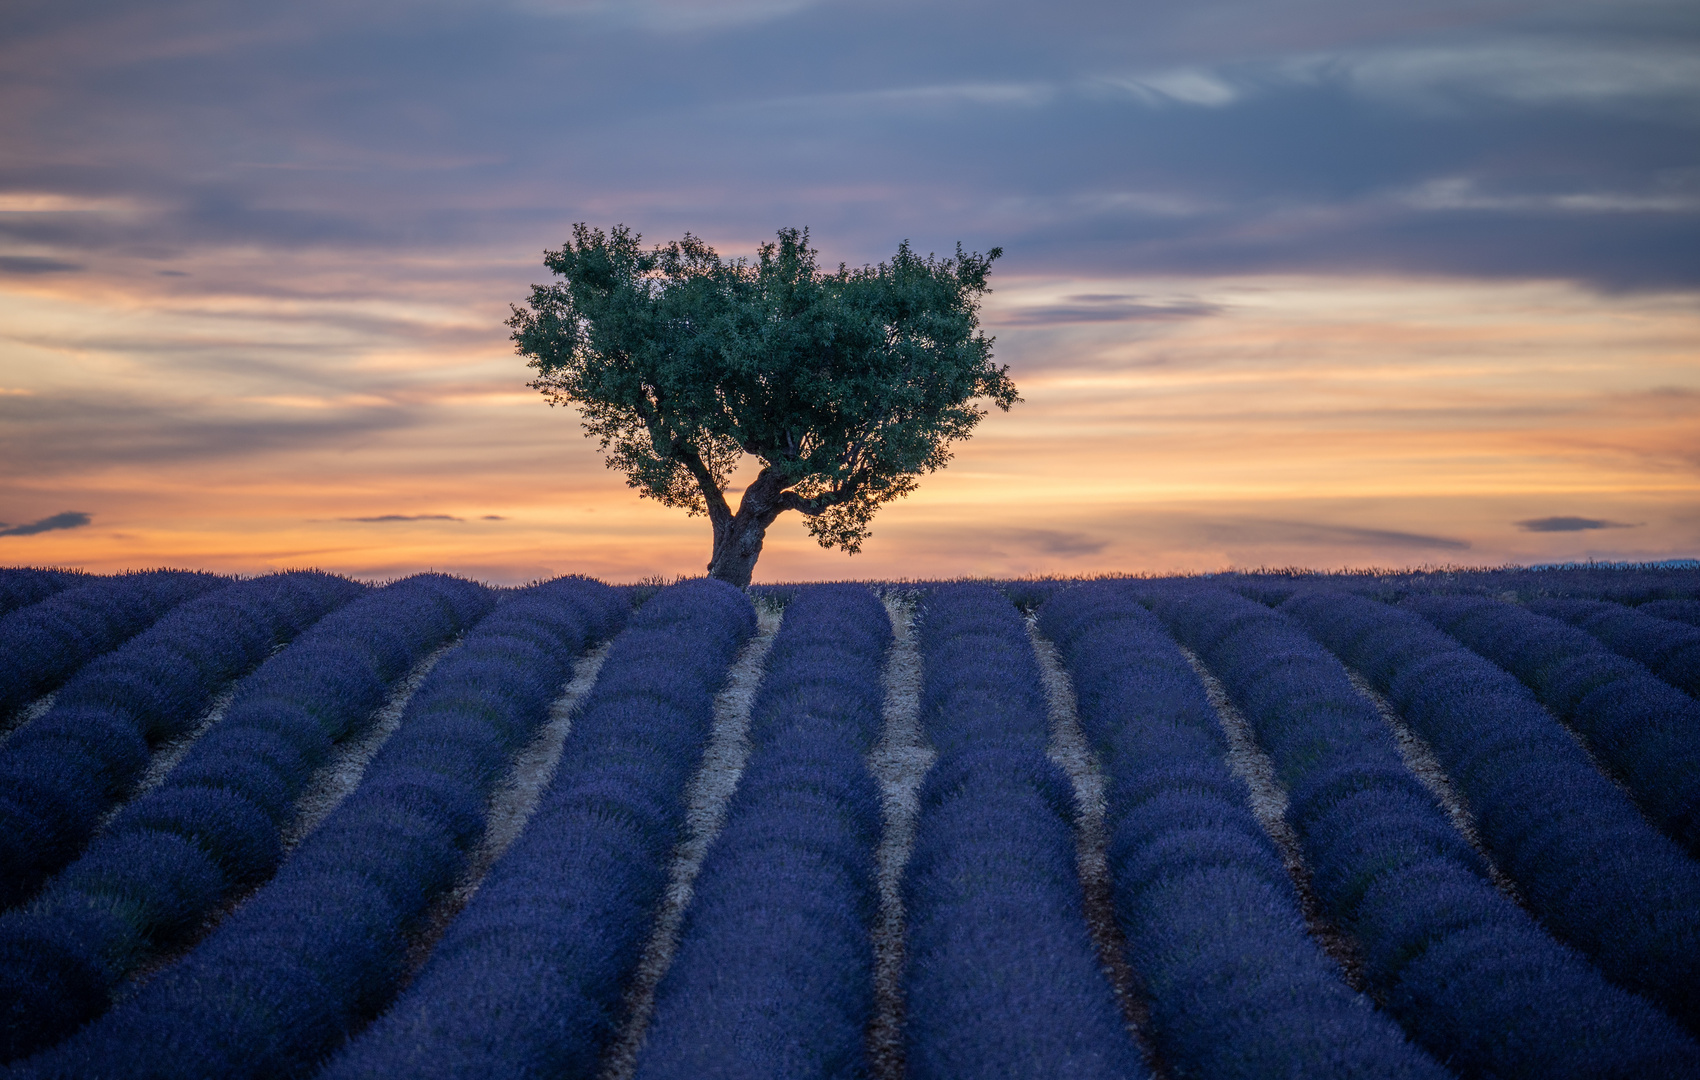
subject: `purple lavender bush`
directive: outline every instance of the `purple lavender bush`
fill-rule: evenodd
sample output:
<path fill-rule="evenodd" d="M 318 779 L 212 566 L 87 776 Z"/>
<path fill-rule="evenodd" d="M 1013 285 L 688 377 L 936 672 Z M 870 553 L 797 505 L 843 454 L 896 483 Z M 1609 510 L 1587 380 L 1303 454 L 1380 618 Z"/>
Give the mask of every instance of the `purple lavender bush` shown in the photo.
<path fill-rule="evenodd" d="M 547 720 L 550 706 L 570 674 L 572 657 L 622 624 L 629 608 L 612 588 L 582 578 L 562 578 L 511 594 L 432 670 L 406 707 L 400 726 L 367 768 L 358 787 L 293 852 L 273 879 L 187 955 L 61 1045 L 31 1060 L 24 1071 L 33 1076 L 114 1075 L 212 1080 L 302 1074 L 324 1058 L 363 1018 L 381 1009 L 394 994 L 409 935 L 432 902 L 452 886 L 484 831 L 488 796 L 517 753 Z"/>
<path fill-rule="evenodd" d="M 1588 632 L 1611 650 L 1643 665 L 1668 683 L 1692 696 L 1700 696 L 1700 628 L 1679 620 L 1660 618 L 1646 606 L 1636 609 L 1606 602 L 1572 599 L 1532 600 L 1527 608 L 1539 615 L 1561 620 Z"/>
<path fill-rule="evenodd" d="M 278 646 L 363 590 L 349 580 L 316 573 L 286 573 L 240 582 L 183 603 L 126 644 L 86 665 L 58 692 L 52 708 L 0 747 L 0 907 L 10 907 L 26 898 L 84 847 L 104 814 L 131 789 L 159 742 L 186 732 L 225 684 L 259 664 Z"/>
<path fill-rule="evenodd" d="M 1128 958 L 1148 999 L 1152 1039 L 1161 1058 L 1179 1075 L 1278 1078 L 1315 1072 L 1338 1077 L 1441 1077 L 1449 1074 L 1408 1042 L 1400 1027 L 1347 985 L 1307 931 L 1298 897 L 1280 855 L 1249 808 L 1250 791 L 1226 766 L 1227 743 L 1201 683 L 1173 641 L 1125 584 L 1095 583 L 1060 592 L 1039 609 L 1039 625 L 1059 647 L 1074 683 L 1080 723 L 1106 771 L 1108 861 L 1117 920 L 1126 938 Z"/>
<path fill-rule="evenodd" d="M 751 751 L 722 830 L 705 858 L 683 926 L 675 959 L 656 991 L 654 1014 L 636 1067 L 637 1080 L 780 1080 L 800 1076 L 848 1080 L 868 1074 L 865 1041 L 874 1006 L 872 926 L 877 910 L 874 857 L 880 831 L 880 794 L 865 761 L 883 721 L 882 661 L 892 636 L 888 617 L 877 596 L 861 585 L 829 585 L 800 589 L 787 606 L 752 708 Z"/>
<path fill-rule="evenodd" d="M 668 858 L 684 832 L 683 791 L 701 760 L 712 726 L 715 696 L 740 648 L 757 629 L 754 609 L 740 590 L 709 578 L 663 588 L 639 609 L 613 643 L 596 684 L 573 722 L 557 771 L 531 820 L 446 932 L 413 982 L 377 1020 L 331 1059 L 325 1077 L 592 1077 L 621 1017 L 622 993 L 639 960 L 667 879 Z"/>
<path fill-rule="evenodd" d="M 55 689 L 87 661 L 124 643 L 181 603 L 230 584 L 230 579 L 206 573 L 160 570 L 89 579 L 0 618 L 0 655 L 7 659 L 0 667 L 0 717 L 6 716 L 35 698 Z"/>
<path fill-rule="evenodd" d="M 952 585 L 935 588 L 922 600 L 917 630 L 923 665 L 921 722 L 939 757 L 923 784 L 915 845 L 902 888 L 907 925 L 907 1070 L 917 1080 L 1030 1074 L 1072 1080 L 1147 1076 L 1141 1055 L 1129 1034 L 1088 932 L 1076 860 L 1073 790 L 1065 774 L 1045 756 L 1050 723 L 1040 672 L 1019 612 L 1005 597 L 986 585 Z"/>
<path fill-rule="evenodd" d="M 1359 598 L 1317 593 L 1295 597 L 1282 608 L 1379 688 L 1430 747 L 1466 800 L 1482 842 L 1505 873 L 1516 882 L 1543 927 L 1587 956 L 1615 983 L 1650 998 L 1693 1029 L 1700 930 L 1700 869 L 1646 822 L 1517 680 L 1408 611 Z M 1531 1045 L 1577 1046 L 1599 1053 L 1621 1045 L 1626 1064 L 1597 1070 L 1614 1075 L 1629 1068 L 1640 1049 L 1676 1044 L 1643 1021 L 1635 1021 L 1640 1005 L 1606 997 L 1545 949 L 1493 945 L 1531 974 L 1483 981 L 1501 987 L 1506 1008 L 1558 1010 L 1548 1038 Z M 1481 919 L 1454 901 L 1436 908 L 1462 928 L 1479 927 Z M 1489 955 L 1489 942 L 1466 942 L 1455 948 L 1460 959 Z M 1595 1033 L 1590 1017 L 1612 1024 L 1621 1034 Z"/>
<path fill-rule="evenodd" d="M 270 877 L 282 856 L 280 836 L 314 767 L 381 704 L 391 684 L 423 656 L 484 614 L 495 599 L 481 585 L 439 575 L 419 575 L 369 593 L 322 620 L 240 682 L 226 716 L 201 737 L 160 785 L 126 805 L 80 857 L 54 878 L 35 900 L 0 917 L 0 1059 L 11 1060 L 52 1044 L 106 1010 L 121 979 L 156 952 L 196 929 L 221 903 Z M 258 745 L 269 748 L 260 770 L 251 766 Z"/>

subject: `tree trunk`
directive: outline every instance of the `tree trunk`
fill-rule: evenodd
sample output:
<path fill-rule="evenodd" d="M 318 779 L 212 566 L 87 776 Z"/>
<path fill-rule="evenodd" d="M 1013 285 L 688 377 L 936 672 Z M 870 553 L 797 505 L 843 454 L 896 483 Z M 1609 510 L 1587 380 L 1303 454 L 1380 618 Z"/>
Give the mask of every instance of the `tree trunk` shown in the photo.
<path fill-rule="evenodd" d="M 745 491 L 737 514 L 714 523 L 712 556 L 707 568 L 710 576 L 741 588 L 749 585 L 764 542 L 766 529 L 783 510 L 782 495 L 784 487 L 783 477 L 775 471 L 764 469 Z"/>
<path fill-rule="evenodd" d="M 748 587 L 764 541 L 765 525 L 754 519 L 747 519 L 741 513 L 730 522 L 724 534 L 717 531 L 712 559 L 707 568 L 710 576 L 739 587 Z"/>

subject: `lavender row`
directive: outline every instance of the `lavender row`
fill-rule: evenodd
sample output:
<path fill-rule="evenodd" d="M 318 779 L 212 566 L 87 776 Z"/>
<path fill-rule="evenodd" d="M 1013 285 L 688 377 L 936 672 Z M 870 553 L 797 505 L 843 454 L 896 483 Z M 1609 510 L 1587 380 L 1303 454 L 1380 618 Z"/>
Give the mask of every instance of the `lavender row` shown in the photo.
<path fill-rule="evenodd" d="M 1492 571 L 1469 575 L 1487 586 L 1483 591 L 1486 595 L 1497 596 L 1512 588 L 1525 597 L 1550 596 L 1573 596 L 1635 605 L 1670 598 L 1700 599 L 1700 575 L 1694 567 L 1641 566 L 1634 568 L 1569 566 L 1538 569 Z"/>
<path fill-rule="evenodd" d="M 332 1059 L 326 1077 L 593 1076 L 620 1017 L 621 994 L 639 959 L 667 878 L 668 857 L 684 833 L 683 790 L 700 761 L 712 728 L 715 694 L 757 623 L 750 602 L 736 589 L 710 578 L 665 588 L 643 605 L 616 639 L 566 742 L 557 772 L 527 827 L 451 925 L 416 978 L 383 1016 Z"/>
<path fill-rule="evenodd" d="M 349 734 L 382 703 L 389 686 L 422 657 L 488 611 L 494 597 L 480 585 L 439 575 L 421 575 L 370 593 L 325 618 L 239 683 L 230 708 L 155 789 L 131 802 L 72 864 L 31 904 L 0 917 L 0 1053 L 8 1060 L 50 1045 L 107 1009 L 116 984 L 161 947 L 181 940 L 230 897 L 271 877 L 281 857 L 280 829 L 294 816 L 296 799 L 334 742 Z"/>
<path fill-rule="evenodd" d="M 1700 1020 L 1700 868 L 1644 820 L 1518 681 L 1409 612 L 1359 598 L 1319 593 L 1295 597 L 1282 608 L 1388 695 L 1407 721 L 1430 746 L 1469 804 L 1481 839 L 1500 867 L 1518 884 L 1534 913 L 1555 935 L 1589 955 L 1614 982 L 1651 997 L 1693 1029 Z M 1645 1027 L 1625 1024 L 1624 1030 L 1636 1041 L 1654 1044 Z M 1529 1000 L 1546 1000 L 1545 992 L 1528 994 Z"/>
<path fill-rule="evenodd" d="M 378 1011 L 393 995 L 408 932 L 437 898 L 453 885 L 485 828 L 488 796 L 517 753 L 545 721 L 576 654 L 623 623 L 627 606 L 614 589 L 582 578 L 564 578 L 510 596 L 429 674 L 406 708 L 400 727 L 368 767 L 360 785 L 292 854 L 275 877 L 189 954 L 63 1044 L 31 1061 L 25 1075 L 41 1077 L 105 1075 L 213 1080 L 300 1074 L 331 1051 L 362 1016 Z"/>
<path fill-rule="evenodd" d="M 893 635 L 883 605 L 867 588 L 851 584 L 803 588 L 788 605 L 752 708 L 751 751 L 722 831 L 705 857 L 672 966 L 657 988 L 654 1016 L 636 1068 L 636 1080 L 784 1080 L 794 1077 L 851 1079 L 867 1074 L 865 1035 L 874 1010 L 872 926 L 877 909 L 874 856 L 881 825 L 879 791 L 864 759 L 879 736 L 883 707 L 882 660 Z"/>
<path fill-rule="evenodd" d="M 67 864 L 86 844 L 105 813 L 130 790 L 146 767 L 155 745 L 186 732 L 225 684 L 259 664 L 272 650 L 363 590 L 355 582 L 318 573 L 287 573 L 240 582 L 183 603 L 126 644 L 84 666 L 58 693 L 52 709 L 0 748 L 0 907 L 9 907 L 32 895 L 47 877 Z"/>
<path fill-rule="evenodd" d="M 1297 592 L 1320 588 L 1390 601 L 1411 594 L 1439 594 L 1496 597 L 1514 596 L 1524 601 L 1555 597 L 1605 600 L 1646 609 L 1649 604 L 1675 605 L 1674 610 L 1696 610 L 1700 602 L 1700 568 L 1595 566 L 1463 571 L 1352 572 L 1322 573 L 1304 571 L 1236 573 L 1216 576 L 1216 582 L 1274 607 Z"/>
<path fill-rule="evenodd" d="M 1641 613 L 1662 619 L 1684 623 L 1691 626 L 1700 627 L 1700 600 L 1688 599 L 1662 599 L 1648 602 L 1635 609 Z"/>
<path fill-rule="evenodd" d="M 1700 696 L 1700 627 L 1658 617 L 1654 613 L 1609 602 L 1572 599 L 1534 600 L 1527 607 L 1536 614 L 1561 620 L 1586 631 L 1614 652 L 1642 664 L 1667 682 L 1693 696 Z"/>
<path fill-rule="evenodd" d="M 1495 600 L 1449 596 L 1415 596 L 1402 604 L 1518 678 L 1571 729 L 1580 733 L 1602 766 L 1622 780 L 1650 819 L 1690 851 L 1700 853 L 1700 704 L 1652 675 L 1643 666 L 1611 652 L 1590 634 L 1520 607 Z"/>
<path fill-rule="evenodd" d="M 1700 1050 L 1650 1004 L 1606 983 L 1581 957 L 1554 940 L 1487 880 L 1485 867 L 1429 793 L 1405 767 L 1385 722 L 1351 683 L 1342 665 L 1290 619 L 1251 601 L 1218 590 L 1171 590 L 1158 595 L 1157 610 L 1220 676 L 1249 719 L 1289 791 L 1288 818 L 1300 840 L 1318 897 L 1362 949 L 1364 977 L 1388 1010 L 1422 1046 L 1467 1077 L 1677 1077 L 1700 1063 Z"/>
<path fill-rule="evenodd" d="M 0 568 L 0 617 L 17 609 L 36 603 L 69 587 L 90 582 L 90 577 L 82 572 L 21 567 L 17 568 Z"/>
<path fill-rule="evenodd" d="M 213 574 L 162 570 L 97 578 L 59 592 L 0 618 L 0 653 L 7 661 L 0 669 L 0 719 L 33 699 L 58 687 L 83 664 L 136 635 L 179 604 L 207 592 L 228 586 L 231 580 Z"/>
<path fill-rule="evenodd" d="M 1323 1072 L 1332 1077 L 1443 1077 L 1449 1074 L 1408 1042 L 1400 1028 L 1349 987 L 1307 933 L 1297 893 L 1275 847 L 1249 809 L 1250 792 L 1226 767 L 1227 742 L 1197 676 L 1161 626 L 1124 585 L 1094 584 L 1063 591 L 1039 608 L 1040 625 L 1059 647 L 1073 680 L 1081 725 L 1107 773 L 1107 853 L 1117 920 L 1127 940 L 1128 959 L 1149 998 L 1151 1040 L 1177 1075 L 1282 1078 Z"/>
<path fill-rule="evenodd" d="M 1046 756 L 1048 711 L 1037 662 L 1019 614 L 1009 601 L 987 586 L 954 585 L 935 589 L 922 601 L 917 630 L 924 672 L 920 708 L 924 730 L 940 755 L 922 786 L 916 842 L 904 883 L 908 959 L 906 1044 L 908 1075 L 917 1079 L 1041 1075 L 1069 1080 L 1148 1075 L 1103 973 L 1086 923 L 1073 828 L 1074 795 L 1067 777 Z"/>
<path fill-rule="evenodd" d="M 1498 597 L 1510 591 L 1527 600 L 1542 597 L 1573 597 L 1604 600 L 1633 605 L 1669 598 L 1694 598 L 1700 595 L 1700 575 L 1692 568 L 1644 566 L 1631 569 L 1607 566 L 1563 566 L 1534 569 L 1530 568 L 1460 572 L 1414 572 L 1380 580 L 1395 582 L 1404 590 L 1468 593 L 1480 596 Z"/>

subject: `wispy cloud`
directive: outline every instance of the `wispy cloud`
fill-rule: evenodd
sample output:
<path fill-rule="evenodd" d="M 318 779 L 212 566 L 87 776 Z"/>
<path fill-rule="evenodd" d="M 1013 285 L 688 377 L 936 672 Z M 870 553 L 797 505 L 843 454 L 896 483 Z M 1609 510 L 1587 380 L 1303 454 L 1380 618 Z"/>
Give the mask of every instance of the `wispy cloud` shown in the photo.
<path fill-rule="evenodd" d="M 82 512 L 64 512 L 30 523 L 7 527 L 0 527 L 0 536 L 31 536 L 51 531 L 77 528 L 89 525 L 92 519 L 90 514 Z"/>
<path fill-rule="evenodd" d="M 424 514 L 414 515 L 386 514 L 384 515 L 357 517 L 342 517 L 334 520 L 347 522 L 374 523 L 408 522 L 421 521 L 465 521 L 460 517 L 444 514 Z"/>
<path fill-rule="evenodd" d="M 1555 516 L 1518 521 L 1514 523 L 1523 531 L 1543 533 L 1562 533 L 1606 529 L 1633 528 L 1635 525 L 1607 520 L 1573 516 Z"/>
<path fill-rule="evenodd" d="M 393 409 L 289 410 L 281 418 L 232 407 L 231 399 L 213 396 L 195 403 L 156 398 L 133 386 L 97 393 L 20 395 L 0 395 L 0 421 L 12 436 L 6 445 L 6 462 L 15 469 L 32 471 L 39 476 L 75 475 L 115 465 L 192 466 L 196 462 L 225 462 L 278 452 L 299 452 L 329 445 L 356 443 L 390 432 L 401 431 L 418 421 L 417 410 Z M 163 364 L 147 366 L 159 371 Z"/>
<path fill-rule="evenodd" d="M 638 0 L 615 3 L 608 0 L 520 0 L 516 6 L 543 14 L 593 20 L 671 34 L 764 22 L 784 17 L 812 6 L 819 0 Z"/>
<path fill-rule="evenodd" d="M 1076 531 L 1030 529 L 1016 529 L 1005 533 L 1014 544 L 1027 549 L 1067 558 L 1098 554 L 1109 546 L 1109 540 L 1095 538 L 1084 532 Z"/>
<path fill-rule="evenodd" d="M 1231 82 L 1220 72 L 1204 68 L 1178 68 L 1129 76 L 1107 77 L 1093 81 L 1097 84 L 1126 92 L 1147 105 L 1183 105 L 1218 107 L 1230 105 L 1242 97 L 1243 89 Z"/>
<path fill-rule="evenodd" d="M 1448 177 L 1428 181 L 1400 196 L 1412 207 L 1424 210 L 1461 210 L 1583 214 L 1614 214 L 1637 213 L 1688 214 L 1700 210 L 1700 177 L 1688 177 L 1688 190 L 1670 190 L 1646 192 L 1613 192 L 1609 191 L 1499 194 L 1483 190 L 1479 181 L 1469 177 Z"/>
<path fill-rule="evenodd" d="M 84 265 L 59 258 L 43 256 L 0 255 L 0 273 L 29 276 L 36 275 L 79 272 L 85 269 Z"/>
<path fill-rule="evenodd" d="M 1220 304 L 1203 301 L 1150 301 L 1134 295 L 1104 294 L 1077 294 L 1064 297 L 1060 303 L 1009 308 L 987 320 L 997 325 L 1020 326 L 1038 326 L 1093 322 L 1159 321 L 1205 317 L 1221 313 L 1224 309 Z"/>
<path fill-rule="evenodd" d="M 0 214 L 131 213 L 138 209 L 133 200 L 91 197 L 53 191 L 0 191 Z"/>
<path fill-rule="evenodd" d="M 1700 58 L 1680 37 L 1666 41 L 1591 43 L 1548 35 L 1376 49 L 1290 62 L 1287 69 L 1295 73 L 1309 66 L 1314 72 L 1341 75 L 1366 93 L 1427 106 L 1464 107 L 1483 100 L 1547 106 L 1577 105 L 1611 108 L 1700 103 Z"/>
<path fill-rule="evenodd" d="M 1384 548 L 1461 551 L 1471 549 L 1472 543 L 1466 539 L 1405 531 L 1349 526 L 1318 522 L 1249 519 L 1238 521 L 1207 524 L 1202 531 L 1208 538 L 1216 542 L 1380 547 Z"/>

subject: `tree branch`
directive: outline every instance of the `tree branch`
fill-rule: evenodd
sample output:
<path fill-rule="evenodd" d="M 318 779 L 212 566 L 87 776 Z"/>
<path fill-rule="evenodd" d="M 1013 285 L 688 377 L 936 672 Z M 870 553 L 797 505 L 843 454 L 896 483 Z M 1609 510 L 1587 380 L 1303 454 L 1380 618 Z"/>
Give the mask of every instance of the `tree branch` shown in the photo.
<path fill-rule="evenodd" d="M 848 501 L 854 497 L 865 479 L 865 474 L 858 471 L 830 490 L 806 499 L 789 489 L 779 495 L 780 509 L 792 509 L 811 517 L 817 517 L 833 506 Z"/>
<path fill-rule="evenodd" d="M 711 525 L 717 529 L 732 519 L 733 513 L 705 463 L 696 451 L 679 440 L 675 440 L 671 451 L 687 468 L 695 479 L 705 498 Z"/>
<path fill-rule="evenodd" d="M 707 465 L 696 450 L 681 438 L 668 434 L 665 452 L 659 444 L 663 433 L 657 406 L 661 403 L 659 388 L 645 387 L 655 398 L 655 405 L 647 400 L 640 400 L 634 404 L 634 409 L 649 428 L 658 458 L 676 460 L 684 464 L 695 480 L 704 498 L 712 528 L 718 533 L 733 519 L 733 513 Z"/>
<path fill-rule="evenodd" d="M 794 491 L 786 490 L 779 495 L 779 505 L 782 510 L 796 510 L 807 516 L 814 517 L 822 513 L 831 504 L 822 502 L 822 497 L 816 497 L 812 499 L 805 499 L 798 495 Z"/>

